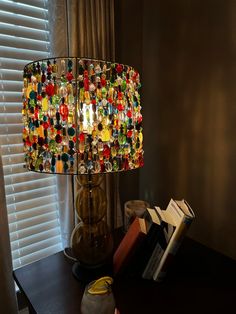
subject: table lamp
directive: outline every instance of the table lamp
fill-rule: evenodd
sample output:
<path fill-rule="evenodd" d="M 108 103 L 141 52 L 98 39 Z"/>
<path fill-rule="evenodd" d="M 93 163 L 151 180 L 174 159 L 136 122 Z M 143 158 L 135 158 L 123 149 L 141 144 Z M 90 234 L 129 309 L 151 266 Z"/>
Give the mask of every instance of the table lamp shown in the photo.
<path fill-rule="evenodd" d="M 73 253 L 80 266 L 90 269 L 103 265 L 112 254 L 113 242 L 111 233 L 105 219 L 107 208 L 106 195 L 101 185 L 105 174 L 135 169 L 143 166 L 143 147 L 142 120 L 139 90 L 141 85 L 138 72 L 129 66 L 112 62 L 85 58 L 67 57 L 63 58 L 52 58 L 31 62 L 24 67 L 23 108 L 23 139 L 26 165 L 29 170 L 43 173 L 54 174 L 75 175 L 79 186 L 75 200 L 75 209 L 77 217 L 77 223 L 71 235 L 71 245 Z"/>

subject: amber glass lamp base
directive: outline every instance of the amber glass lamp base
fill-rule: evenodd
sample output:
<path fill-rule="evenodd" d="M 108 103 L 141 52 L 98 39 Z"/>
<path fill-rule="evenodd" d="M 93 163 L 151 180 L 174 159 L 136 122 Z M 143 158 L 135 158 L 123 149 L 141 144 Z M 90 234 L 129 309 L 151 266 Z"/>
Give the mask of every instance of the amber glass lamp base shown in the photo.
<path fill-rule="evenodd" d="M 105 191 L 100 186 L 104 176 L 94 175 L 85 176 L 78 176 L 77 181 L 79 188 L 76 198 L 75 207 L 79 223 L 75 227 L 71 236 L 71 245 L 73 253 L 78 262 L 74 265 L 73 270 L 74 275 L 79 279 L 85 276 L 86 278 L 91 276 L 93 280 L 97 273 L 104 275 L 104 265 L 106 269 L 110 262 L 113 249 L 113 240 L 112 233 L 106 221 L 107 205 Z"/>

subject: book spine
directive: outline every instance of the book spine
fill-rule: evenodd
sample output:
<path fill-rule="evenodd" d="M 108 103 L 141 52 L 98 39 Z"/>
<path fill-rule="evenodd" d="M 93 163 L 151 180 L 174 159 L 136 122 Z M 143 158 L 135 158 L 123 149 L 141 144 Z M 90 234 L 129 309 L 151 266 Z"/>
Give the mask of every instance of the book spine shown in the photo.
<path fill-rule="evenodd" d="M 155 247 L 152 253 L 144 270 L 142 274 L 142 278 L 147 279 L 152 279 L 156 266 L 159 263 L 162 256 L 164 252 L 164 251 L 159 242 L 157 242 Z"/>
<path fill-rule="evenodd" d="M 161 281 L 165 276 L 169 266 L 172 261 L 174 256 L 175 256 L 177 251 L 183 240 L 186 233 L 189 228 L 192 221 L 192 218 L 184 216 L 179 226 L 176 230 L 171 239 L 162 257 L 160 262 L 157 266 L 153 276 L 154 281 Z"/>
<path fill-rule="evenodd" d="M 138 249 L 142 244 L 146 236 L 146 234 L 141 231 L 140 228 L 140 223 L 141 218 L 136 218 L 128 230 L 114 254 L 113 259 L 113 269 L 114 275 L 116 275 L 121 272 L 122 272 L 125 267 L 127 267 L 134 254 L 138 251 Z"/>

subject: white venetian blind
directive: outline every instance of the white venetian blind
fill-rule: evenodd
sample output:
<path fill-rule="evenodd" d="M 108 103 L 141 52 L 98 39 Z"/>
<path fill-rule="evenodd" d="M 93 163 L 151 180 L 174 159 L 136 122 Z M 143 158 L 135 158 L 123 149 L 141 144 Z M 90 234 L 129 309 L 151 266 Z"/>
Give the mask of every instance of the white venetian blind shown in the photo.
<path fill-rule="evenodd" d="M 33 60 L 47 58 L 50 52 L 48 22 L 47 0 L 21 0 L 16 1 L 0 0 L 0 141 L 4 172 L 5 186 L 13 264 L 13 268 L 17 268 L 24 265 L 59 251 L 62 247 L 58 208 L 56 180 L 55 176 L 39 174 L 30 172 L 24 168 L 24 157 L 22 139 L 22 119 L 21 115 L 22 103 L 22 78 L 24 65 Z"/>

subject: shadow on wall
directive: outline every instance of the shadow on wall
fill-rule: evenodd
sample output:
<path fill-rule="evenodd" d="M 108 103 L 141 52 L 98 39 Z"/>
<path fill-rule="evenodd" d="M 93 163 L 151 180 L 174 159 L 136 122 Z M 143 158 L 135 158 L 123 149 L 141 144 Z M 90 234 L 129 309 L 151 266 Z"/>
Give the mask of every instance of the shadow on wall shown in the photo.
<path fill-rule="evenodd" d="M 236 179 L 236 92 L 235 86 L 236 78 L 236 32 L 232 32 L 236 27 L 236 2 L 232 0 L 227 1 L 213 0 L 200 1 L 174 0 L 158 0 L 143 6 L 143 83 L 145 158 L 145 167 L 140 172 L 140 197 L 148 200 L 165 208 L 171 197 L 179 199 L 184 197 L 191 204 L 196 214 L 196 219 L 190 230 L 190 235 L 203 243 L 236 259 L 236 243 L 234 239 L 236 227 L 236 195 L 235 191 Z"/>

